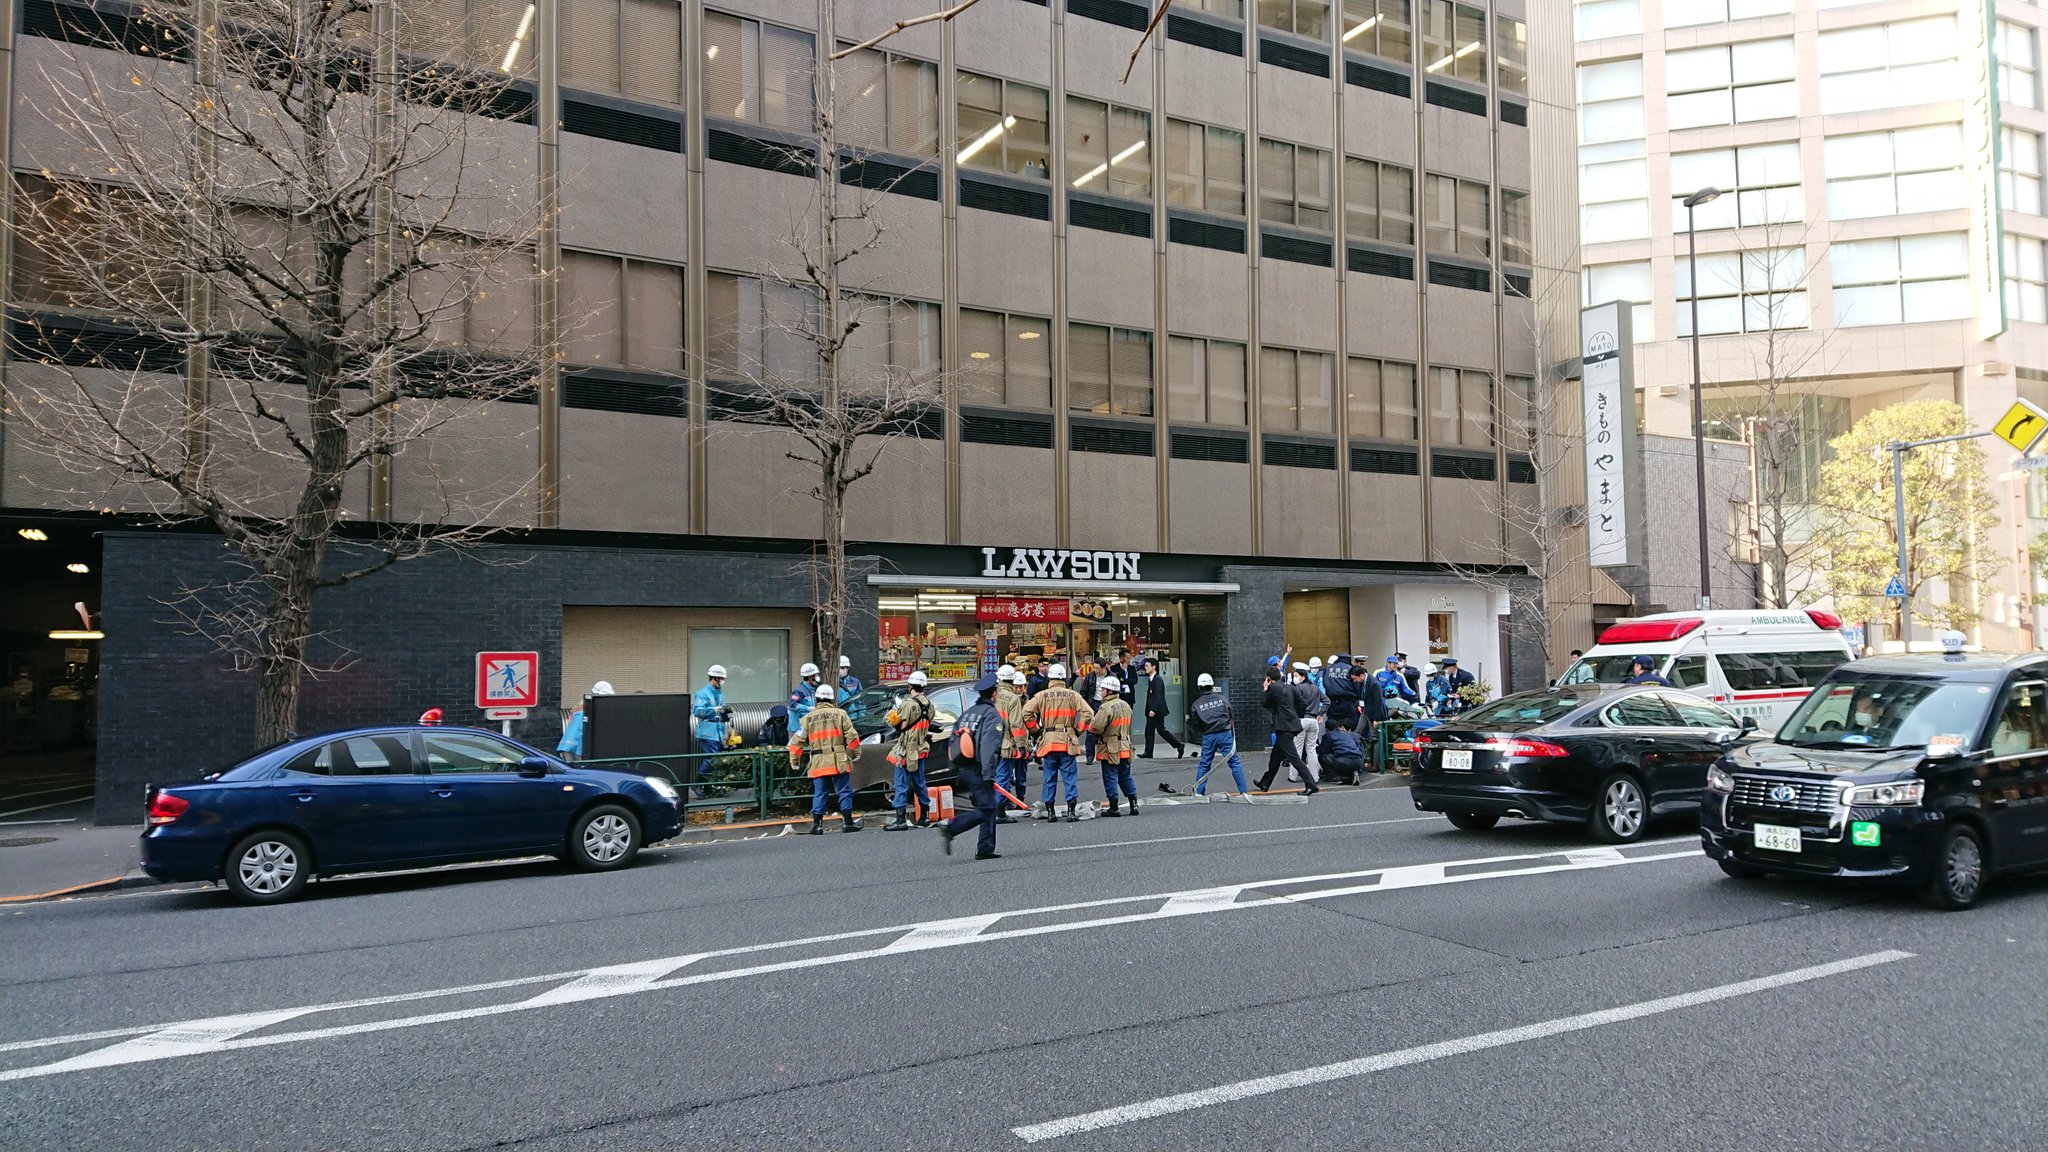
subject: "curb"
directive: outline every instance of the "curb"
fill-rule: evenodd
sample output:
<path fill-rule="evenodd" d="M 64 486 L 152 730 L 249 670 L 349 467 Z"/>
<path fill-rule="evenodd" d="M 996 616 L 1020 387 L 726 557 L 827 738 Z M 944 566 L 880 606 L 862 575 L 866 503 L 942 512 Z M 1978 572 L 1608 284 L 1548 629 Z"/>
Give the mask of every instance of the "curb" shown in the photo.
<path fill-rule="evenodd" d="M 139 871 L 40 893 L 0 897 L 0 906 L 25 904 L 62 899 L 68 897 L 142 887 L 155 886 L 160 882 Z"/>

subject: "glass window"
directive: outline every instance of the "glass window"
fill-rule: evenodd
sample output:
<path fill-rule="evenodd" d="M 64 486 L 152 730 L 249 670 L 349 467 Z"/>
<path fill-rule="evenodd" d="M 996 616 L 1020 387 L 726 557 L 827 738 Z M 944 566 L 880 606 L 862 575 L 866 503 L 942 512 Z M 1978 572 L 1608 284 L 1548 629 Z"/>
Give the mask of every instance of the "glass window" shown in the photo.
<path fill-rule="evenodd" d="M 1491 254 L 1490 190 L 1486 184 L 1459 180 L 1449 176 L 1429 175 L 1425 181 L 1424 197 L 1428 250 L 1485 259 Z"/>
<path fill-rule="evenodd" d="M 1961 232 L 1838 242 L 1829 249 L 1836 326 L 1845 327 L 1962 319 L 1970 315 L 1967 239 Z"/>
<path fill-rule="evenodd" d="M 1582 165 L 1580 171 L 1582 240 L 1589 243 L 1649 237 L 1648 182 L 1647 160 L 1641 159 L 1622 159 Z"/>
<path fill-rule="evenodd" d="M 1989 751 L 1993 757 L 2020 755 L 2048 748 L 2048 685 L 2037 680 L 2015 684 L 2009 689 L 1992 732 Z"/>
<path fill-rule="evenodd" d="M 2004 264 L 2004 287 L 2007 315 L 2010 320 L 2029 323 L 2048 323 L 2048 271 L 2044 271 L 2044 244 L 2042 240 L 2007 232 L 2003 238 Z"/>
<path fill-rule="evenodd" d="M 400 50 L 430 61 L 444 62 L 518 78 L 532 77 L 534 39 L 532 22 L 527 16 L 528 5 L 521 0 L 442 0 L 430 5 L 408 5 L 402 10 L 399 34 Z"/>
<path fill-rule="evenodd" d="M 1334 432 L 1332 365 L 1333 357 L 1325 353 L 1264 346 L 1261 350 L 1260 373 L 1262 428 L 1267 431 L 1318 433 L 1325 434 Z"/>
<path fill-rule="evenodd" d="M 1998 69 L 1997 90 L 2001 100 L 2034 109 L 2042 108 L 2036 34 L 2034 29 L 2025 25 L 1999 20 L 1995 25 L 1994 46 Z"/>
<path fill-rule="evenodd" d="M 1044 180 L 1049 179 L 1049 99 L 1045 89 L 963 71 L 957 74 L 956 91 L 958 126 L 956 162 L 962 166 Z"/>
<path fill-rule="evenodd" d="M 1174 0 L 1175 5 L 1230 18 L 1241 18 L 1243 14 L 1243 0 Z"/>
<path fill-rule="evenodd" d="M 1416 368 L 1413 364 L 1351 356 L 1346 364 L 1346 395 L 1348 430 L 1350 437 L 1410 441 L 1417 437 Z"/>
<path fill-rule="evenodd" d="M 814 37 L 809 33 L 708 10 L 704 18 L 705 59 L 704 80 L 707 115 L 803 133 L 814 132 Z"/>
<path fill-rule="evenodd" d="M 515 773 L 526 754 L 516 747 L 479 733 L 424 733 L 423 742 L 427 772 L 431 774 Z"/>
<path fill-rule="evenodd" d="M 1069 410 L 1097 414 L 1148 417 L 1153 414 L 1152 334 L 1148 332 L 1080 323 L 1069 323 Z"/>
<path fill-rule="evenodd" d="M 1256 0 L 1257 24 L 1311 39 L 1325 40 L 1329 37 L 1331 3 L 1327 0 Z"/>
<path fill-rule="evenodd" d="M 1705 686 L 1708 680 L 1707 659 L 1706 655 L 1690 655 L 1679 657 L 1673 661 L 1667 676 L 1678 688 L 1695 689 Z"/>
<path fill-rule="evenodd" d="M 1167 124 L 1168 180 L 1168 205 L 1240 217 L 1245 213 L 1245 139 L 1242 133 L 1169 117 Z"/>
<path fill-rule="evenodd" d="M 1740 729 L 1740 721 L 1716 706 L 1696 697 L 1670 693 L 1658 693 L 1659 698 L 1677 717 L 1683 727 L 1698 729 Z M 1691 657 L 1687 659 L 1704 661 L 1699 657 Z"/>
<path fill-rule="evenodd" d="M 1667 54 L 1667 116 L 1669 127 L 1679 129 L 1793 117 L 1797 115 L 1796 64 L 1791 37 L 1675 51 Z"/>
<path fill-rule="evenodd" d="M 2001 128 L 2001 189 L 2005 210 L 2034 215 L 2043 215 L 2042 178 L 2042 135 L 2008 125 Z"/>
<path fill-rule="evenodd" d="M 939 119 L 936 65 L 885 51 L 864 49 L 841 60 L 835 88 L 843 104 L 838 121 L 841 140 L 853 148 L 925 159 L 938 155 Z"/>
<path fill-rule="evenodd" d="M 1432 612 L 1427 615 L 1426 622 L 1428 642 L 1432 662 L 1440 662 L 1454 653 L 1455 628 L 1455 614 L 1445 612 Z"/>
<path fill-rule="evenodd" d="M 1174 422 L 1244 426 L 1247 421 L 1246 348 L 1242 343 L 1177 336 L 1168 337 L 1169 416 Z"/>
<path fill-rule="evenodd" d="M 1414 244 L 1413 193 L 1413 171 L 1404 166 L 1354 157 L 1345 157 L 1346 232 L 1348 237 L 1407 245 Z"/>
<path fill-rule="evenodd" d="M 804 289 L 756 277 L 714 272 L 708 276 L 708 360 L 712 372 L 730 379 L 788 382 L 816 381 L 818 370 L 818 346 L 806 333 L 818 332 L 817 299 Z"/>
<path fill-rule="evenodd" d="M 672 265 L 564 249 L 560 274 L 565 288 L 563 359 L 572 364 L 638 369 L 679 375 L 683 373 L 683 269 Z"/>
<path fill-rule="evenodd" d="M 1797 142 L 1788 142 L 1675 154 L 1670 159 L 1672 228 L 1682 236 L 1689 223 L 1701 232 L 1740 226 L 1761 226 L 1804 220 L 1804 200 Z M 1709 187 L 1719 189 L 1723 195 L 1687 211 L 1683 201 L 1697 190 Z"/>
<path fill-rule="evenodd" d="M 1340 42 L 1346 49 L 1370 54 L 1409 65 L 1412 53 L 1412 28 L 1410 0 L 1343 0 Z"/>
<path fill-rule="evenodd" d="M 1075 189 L 1137 199 L 1150 199 L 1152 184 L 1152 162 L 1148 147 L 1150 114 L 1069 95 L 1067 102 L 1066 161 L 1071 186 Z"/>
<path fill-rule="evenodd" d="M 1493 447 L 1494 404 L 1492 378 L 1489 373 L 1445 367 L 1432 367 L 1431 372 L 1431 409 L 1432 443 L 1437 446 L 1489 449 Z"/>
<path fill-rule="evenodd" d="M 1318 231 L 1327 231 L 1331 228 L 1332 174 L 1331 155 L 1327 151 L 1262 137 L 1259 141 L 1260 182 L 1260 220 Z"/>
<path fill-rule="evenodd" d="M 888 298 L 848 292 L 842 302 L 850 331 L 840 354 L 841 380 L 850 386 L 928 376 L 938 370 L 938 305 L 929 302 Z"/>
<path fill-rule="evenodd" d="M 1782 246 L 1739 253 L 1702 254 L 1699 259 L 1698 292 L 1699 326 L 1702 335 L 1804 328 L 1808 326 L 1804 248 Z M 1692 263 L 1682 256 L 1675 261 L 1676 327 L 1680 339 L 1692 335 Z"/>
<path fill-rule="evenodd" d="M 680 5 L 673 0 L 564 0 L 560 18 L 562 83 L 567 86 L 674 106 L 682 104 L 682 30 Z M 527 55 L 529 34 L 506 49 L 506 59 L 517 62 Z M 513 72 L 500 60 L 500 72 Z"/>
<path fill-rule="evenodd" d="M 1990 710 L 1993 690 L 1989 684 L 1948 683 L 1922 678 L 1855 674 L 1843 669 L 1821 684 L 1802 701 L 1781 727 L 1776 740 L 1790 746 L 1847 745 L 1862 747 L 1925 747 L 1933 736 L 1959 736 L 1968 748 L 1980 733 Z"/>
<path fill-rule="evenodd" d="M 1945 124 L 1827 139 L 1824 148 L 1829 214 L 1835 220 L 1965 208 L 1968 189 L 1962 171 L 1962 141 L 1960 124 Z"/>
<path fill-rule="evenodd" d="M 1524 22 L 1504 15 L 1496 15 L 1495 22 L 1496 44 L 1496 78 L 1498 90 L 1504 94 L 1523 96 L 1528 95 L 1528 57 L 1527 30 Z"/>
<path fill-rule="evenodd" d="M 1575 13 L 1576 23 L 1576 39 L 1582 41 L 1637 34 L 1642 30 L 1638 0 L 1578 0 Z"/>
<path fill-rule="evenodd" d="M 1480 85 L 1487 84 L 1487 15 L 1483 8 L 1447 0 L 1424 0 L 1423 53 L 1426 73 L 1438 77 L 1450 77 Z"/>
<path fill-rule="evenodd" d="M 789 630 L 776 628 L 690 628 L 688 639 L 688 656 L 693 666 L 706 667 L 713 663 L 722 665 L 729 671 L 724 693 L 729 702 L 784 702 L 793 684 L 788 658 L 790 639 Z"/>
<path fill-rule="evenodd" d="M 1602 714 L 1603 723 L 1610 727 L 1676 727 L 1678 722 L 1657 693 L 1645 692 L 1624 698 L 1604 710 Z"/>
<path fill-rule="evenodd" d="M 1633 303 L 1631 330 L 1634 341 L 1645 342 L 1655 339 L 1652 317 L 1652 276 L 1649 261 L 1585 266 L 1582 282 L 1582 305 L 1587 306 L 1614 301 L 1629 301 Z"/>
<path fill-rule="evenodd" d="M 1956 17 L 1944 15 L 1892 24 L 1822 31 L 1818 41 L 1821 113 L 1834 114 L 1954 100 L 1958 92 Z"/>
<path fill-rule="evenodd" d="M 1501 190 L 1502 239 L 1501 256 L 1502 262 L 1526 265 L 1533 265 L 1532 234 L 1533 227 L 1529 205 L 1529 193 L 1505 189 Z"/>
<path fill-rule="evenodd" d="M 962 403 L 1042 409 L 1051 408 L 1051 381 L 1049 323 L 1046 319 L 961 308 L 956 369 L 959 373 Z"/>

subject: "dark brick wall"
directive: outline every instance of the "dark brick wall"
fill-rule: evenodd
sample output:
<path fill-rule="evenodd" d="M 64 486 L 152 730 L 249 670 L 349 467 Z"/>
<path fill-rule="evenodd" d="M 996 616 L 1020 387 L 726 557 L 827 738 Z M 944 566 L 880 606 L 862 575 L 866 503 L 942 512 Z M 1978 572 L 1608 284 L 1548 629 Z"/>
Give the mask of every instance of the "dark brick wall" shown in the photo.
<path fill-rule="evenodd" d="M 474 653 L 491 649 L 539 651 L 544 700 L 551 698 L 560 676 L 563 605 L 809 608 L 811 583 L 803 555 L 590 547 L 501 545 L 414 561 L 320 594 L 314 620 L 333 649 L 348 653 L 346 667 L 303 682 L 299 728 L 307 732 L 371 723 L 409 722 L 433 704 L 463 715 L 472 701 Z M 142 785 L 192 780 L 251 752 L 256 674 L 239 672 L 204 639 L 184 633 L 167 604 L 234 571 L 217 537 L 118 532 L 107 537 L 102 560 L 103 619 L 96 821 L 137 824 Z M 560 736 L 556 710 L 543 707 L 514 727 L 514 736 L 547 748 Z M 874 563 L 862 557 L 853 564 L 853 619 L 873 621 L 876 599 L 864 580 Z M 872 627 L 855 627 L 849 653 L 857 669 L 875 667 L 877 640 Z"/>

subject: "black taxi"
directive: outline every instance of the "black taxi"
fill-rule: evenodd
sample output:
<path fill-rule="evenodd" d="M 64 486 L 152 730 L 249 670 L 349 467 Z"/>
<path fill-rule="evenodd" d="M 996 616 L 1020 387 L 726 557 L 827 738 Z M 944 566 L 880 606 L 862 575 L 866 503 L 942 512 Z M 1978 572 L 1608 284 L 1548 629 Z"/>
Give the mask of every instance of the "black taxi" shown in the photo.
<path fill-rule="evenodd" d="M 1956 910 L 1974 904 L 1991 876 L 2048 867 L 2048 653 L 2013 656 L 1958 653 L 1873 657 L 1838 667 L 1820 682 L 1770 740 L 1734 749 L 1709 771 L 1701 830 L 1703 849 L 1731 876 L 1747 879 L 1773 872 L 1842 877 L 1891 878 L 1916 885 L 1931 904 Z"/>

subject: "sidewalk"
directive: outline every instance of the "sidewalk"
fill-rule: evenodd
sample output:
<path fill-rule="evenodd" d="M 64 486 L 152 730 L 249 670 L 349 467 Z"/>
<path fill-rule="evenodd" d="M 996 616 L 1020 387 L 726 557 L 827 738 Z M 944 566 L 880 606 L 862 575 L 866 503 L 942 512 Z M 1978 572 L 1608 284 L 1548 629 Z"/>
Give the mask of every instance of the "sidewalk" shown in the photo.
<path fill-rule="evenodd" d="M 0 898 L 2 904 L 153 882 L 137 868 L 140 825 L 87 827 L 76 824 L 0 828 Z"/>

